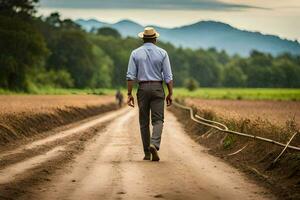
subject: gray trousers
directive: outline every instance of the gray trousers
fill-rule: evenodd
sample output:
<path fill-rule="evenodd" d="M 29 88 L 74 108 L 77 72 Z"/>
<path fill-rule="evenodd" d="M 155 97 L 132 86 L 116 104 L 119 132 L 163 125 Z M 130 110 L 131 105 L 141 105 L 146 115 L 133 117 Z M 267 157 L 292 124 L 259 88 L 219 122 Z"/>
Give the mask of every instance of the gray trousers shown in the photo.
<path fill-rule="evenodd" d="M 150 82 L 146 83 L 140 84 L 137 92 L 137 97 L 139 109 L 139 116 L 140 130 L 143 144 L 144 152 L 149 154 L 149 148 L 151 142 L 159 151 L 160 145 L 164 119 L 164 103 L 165 95 L 162 83 L 156 82 Z M 153 127 L 152 136 L 150 134 L 150 126 L 149 128 L 150 120 L 150 112 L 151 114 L 151 122 Z"/>

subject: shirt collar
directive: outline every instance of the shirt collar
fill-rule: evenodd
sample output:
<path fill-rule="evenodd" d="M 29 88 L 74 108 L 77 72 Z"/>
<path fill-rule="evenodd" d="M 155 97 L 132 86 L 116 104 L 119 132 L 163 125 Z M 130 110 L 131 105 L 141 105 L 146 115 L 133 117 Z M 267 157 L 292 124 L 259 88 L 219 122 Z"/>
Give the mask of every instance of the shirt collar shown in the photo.
<path fill-rule="evenodd" d="M 143 46 L 154 46 L 156 45 L 150 42 L 146 42 L 148 43 L 144 43 Z"/>

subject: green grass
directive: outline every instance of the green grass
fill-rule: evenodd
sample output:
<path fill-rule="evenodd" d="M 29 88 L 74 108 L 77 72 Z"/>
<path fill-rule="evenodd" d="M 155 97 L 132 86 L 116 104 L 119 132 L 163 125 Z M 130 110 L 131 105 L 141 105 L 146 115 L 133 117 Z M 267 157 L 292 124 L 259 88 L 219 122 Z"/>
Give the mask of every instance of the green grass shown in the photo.
<path fill-rule="evenodd" d="M 200 88 L 196 90 L 191 92 L 184 88 L 174 88 L 174 98 L 183 98 L 188 97 L 192 98 L 215 99 L 234 99 L 261 100 L 289 100 L 300 101 L 300 89 L 281 89 L 253 88 L 239 88 L 241 89 L 233 88 Z M 16 92 L 0 89 L 0 94 L 5 94 L 9 95 L 18 94 L 24 94 L 53 95 L 91 94 L 98 95 L 114 95 L 116 91 L 115 89 L 107 89 L 103 88 L 97 89 L 65 89 L 45 88 L 41 88 L 33 91 L 29 93 L 21 92 Z M 127 94 L 126 89 L 121 89 L 124 95 Z"/>
<path fill-rule="evenodd" d="M 289 100 L 300 101 L 300 89 L 280 89 L 258 88 L 242 88 L 236 89 L 238 88 L 200 88 L 196 90 L 191 92 L 184 88 L 175 88 L 174 91 L 174 96 L 178 98 L 183 98 L 188 97 L 192 98 L 215 99 L 237 99 L 242 100 L 240 99 L 255 100 Z"/>

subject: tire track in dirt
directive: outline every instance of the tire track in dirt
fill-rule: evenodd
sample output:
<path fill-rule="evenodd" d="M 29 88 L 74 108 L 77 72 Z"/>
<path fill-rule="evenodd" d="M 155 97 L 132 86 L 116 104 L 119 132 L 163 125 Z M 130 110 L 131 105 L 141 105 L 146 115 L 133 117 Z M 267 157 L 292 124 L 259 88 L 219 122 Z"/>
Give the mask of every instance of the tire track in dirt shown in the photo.
<path fill-rule="evenodd" d="M 41 156 L 31 156 L 23 161 L 16 164 L 17 165 L 21 165 L 33 159 L 37 162 L 33 166 L 28 169 L 17 169 L 25 172 L 20 174 L 14 178 L 9 174 L 6 176 L 10 177 L 10 181 L 4 184 L 0 184 L 0 199 L 14 199 L 12 200 L 21 199 L 35 199 L 31 197 L 31 192 L 33 188 L 39 192 L 45 191 L 41 185 L 45 184 L 51 180 L 51 175 L 55 174 L 57 170 L 68 166 L 75 158 L 75 156 L 79 154 L 84 151 L 85 144 L 92 142 L 93 138 L 102 134 L 106 129 L 106 124 L 104 123 L 90 129 L 74 136 L 69 141 L 63 140 L 59 142 L 64 145 L 59 145 L 53 149 L 61 148 L 61 146 L 65 146 L 64 150 L 59 151 L 59 154 L 50 158 L 42 160 L 40 159 L 34 159 Z M 8 170 L 14 167 L 14 165 L 11 165 L 3 169 L 9 171 L 11 170 Z"/>
<path fill-rule="evenodd" d="M 18 163 L 15 164 L 9 167 L 4 169 L 5 170 L 0 170 L 0 184 L 4 184 L 13 180 L 17 175 L 21 174 L 42 163 L 59 155 L 65 148 L 65 146 L 58 146 L 47 152 L 45 154 L 36 156 L 26 160 L 26 161 Z"/>
<path fill-rule="evenodd" d="M 62 131 L 56 132 L 55 130 L 50 132 L 55 133 L 48 137 L 41 139 L 37 140 L 33 142 L 17 148 L 18 149 L 11 150 L 0 154 L 0 169 L 10 164 L 15 164 L 13 163 L 19 162 L 31 155 L 31 156 L 35 156 L 41 153 L 45 153 L 61 143 L 61 141 L 74 137 L 82 132 L 87 130 L 99 124 L 107 122 L 127 112 L 128 108 L 124 108 L 117 111 L 110 112 L 99 116 L 91 120 L 81 124 L 77 124 L 77 126 Z"/>

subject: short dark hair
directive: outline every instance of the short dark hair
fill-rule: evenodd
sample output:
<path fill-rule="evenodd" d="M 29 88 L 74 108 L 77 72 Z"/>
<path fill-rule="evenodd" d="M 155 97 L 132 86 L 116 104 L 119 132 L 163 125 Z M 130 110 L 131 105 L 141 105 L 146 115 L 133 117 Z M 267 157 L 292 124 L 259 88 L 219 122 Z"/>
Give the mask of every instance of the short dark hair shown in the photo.
<path fill-rule="evenodd" d="M 143 38 L 144 43 L 155 43 L 157 38 Z"/>

